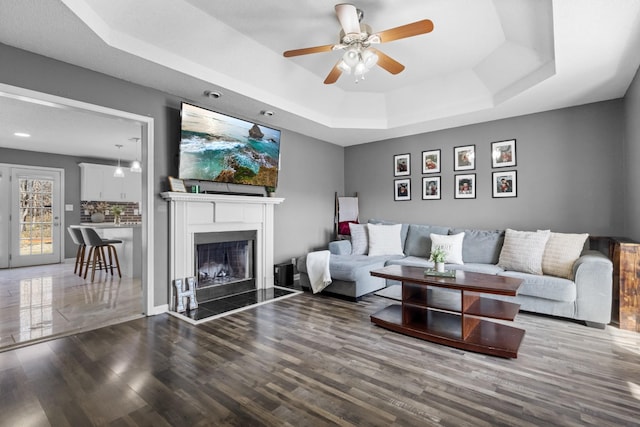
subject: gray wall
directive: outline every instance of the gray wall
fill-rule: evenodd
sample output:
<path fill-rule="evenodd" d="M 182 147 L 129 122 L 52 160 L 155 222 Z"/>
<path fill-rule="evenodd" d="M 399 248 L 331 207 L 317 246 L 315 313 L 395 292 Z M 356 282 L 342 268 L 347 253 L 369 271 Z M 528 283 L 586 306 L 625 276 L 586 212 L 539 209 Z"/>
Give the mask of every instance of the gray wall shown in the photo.
<path fill-rule="evenodd" d="M 345 150 L 345 180 L 347 193 L 359 192 L 362 219 L 383 218 L 409 222 L 483 228 L 550 229 L 563 232 L 588 232 L 594 235 L 617 235 L 624 232 L 624 215 L 619 203 L 624 195 L 622 183 L 623 123 L 623 101 L 609 101 L 400 138 L 394 140 L 350 147 Z M 491 191 L 491 172 L 490 151 L 491 141 L 517 139 L 517 198 L 493 199 Z M 476 171 L 477 189 L 476 199 L 454 199 L 453 147 L 476 144 Z M 421 151 L 442 149 L 442 200 L 421 200 Z M 393 201 L 393 154 L 411 153 L 411 179 L 412 201 Z"/>
<path fill-rule="evenodd" d="M 105 164 L 112 164 L 99 159 L 77 157 L 42 153 L 30 151 L 10 149 L 2 147 L 2 139 L 0 139 L 0 163 L 45 167 L 58 168 L 64 169 L 64 176 L 65 182 L 63 208 L 64 221 L 66 226 L 80 223 L 80 169 L 78 164 L 82 162 Z M 75 258 L 77 248 L 69 236 L 65 231 L 64 252 L 64 258 Z M 72 204 L 75 210 L 68 212 L 64 211 L 64 204 Z"/>
<path fill-rule="evenodd" d="M 153 191 L 156 195 L 153 206 L 155 247 L 155 305 L 167 304 L 168 299 L 168 211 L 166 203 L 159 197 L 159 193 L 168 189 L 167 176 L 177 174 L 176 155 L 180 98 L 98 73 L 0 44 L 0 82 L 154 118 L 154 161 L 155 175 Z M 340 191 L 344 188 L 343 165 L 343 149 L 328 143 L 299 135 L 283 130 L 282 139 L 283 170 L 279 180 L 278 196 L 290 198 L 277 208 L 275 251 L 275 262 L 281 262 L 302 254 L 311 248 L 325 244 L 327 235 L 332 226 L 333 191 Z"/>
<path fill-rule="evenodd" d="M 625 116 L 625 150 L 624 177 L 623 181 L 626 191 L 626 210 L 626 233 L 625 235 L 640 242 L 640 193 L 637 188 L 637 183 L 640 183 L 640 149 L 640 69 L 636 75 L 624 98 Z"/>
<path fill-rule="evenodd" d="M 275 263 L 284 262 L 318 248 L 326 248 L 327 243 L 331 240 L 333 232 L 334 208 L 335 192 L 342 194 L 344 186 L 344 148 L 289 131 L 285 131 L 282 136 L 282 163 L 276 197 L 285 197 L 284 203 L 275 207 Z"/>

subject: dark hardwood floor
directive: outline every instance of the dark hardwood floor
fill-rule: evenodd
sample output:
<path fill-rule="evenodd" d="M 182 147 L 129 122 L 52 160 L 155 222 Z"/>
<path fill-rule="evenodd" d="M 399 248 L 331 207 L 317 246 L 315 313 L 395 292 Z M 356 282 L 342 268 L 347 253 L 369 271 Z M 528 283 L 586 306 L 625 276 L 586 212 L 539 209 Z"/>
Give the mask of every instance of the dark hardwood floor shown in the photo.
<path fill-rule="evenodd" d="M 369 295 L 357 303 L 306 293 L 195 326 L 168 315 L 149 317 L 0 353 L 0 424 L 10 426 L 78 426 L 101 425 L 126 426 L 311 426 L 334 425 L 377 426 L 539 426 L 556 425 L 579 426 L 619 426 L 640 424 L 640 334 L 609 327 L 604 330 L 592 329 L 573 322 L 528 314 L 519 314 L 514 324 L 527 330 L 517 359 L 505 359 L 462 351 L 397 334 L 371 324 L 368 317 L 392 301 Z"/>

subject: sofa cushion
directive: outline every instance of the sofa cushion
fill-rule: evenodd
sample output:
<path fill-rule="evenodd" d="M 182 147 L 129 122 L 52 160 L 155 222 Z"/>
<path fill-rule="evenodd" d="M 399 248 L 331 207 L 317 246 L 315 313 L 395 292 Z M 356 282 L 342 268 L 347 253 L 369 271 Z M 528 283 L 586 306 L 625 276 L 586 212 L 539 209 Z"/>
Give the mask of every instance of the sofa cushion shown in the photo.
<path fill-rule="evenodd" d="M 575 283 L 567 279 L 550 276 L 544 276 L 512 271 L 506 271 L 498 274 L 499 276 L 512 277 L 523 279 L 524 281 L 518 291 L 518 295 L 523 295 L 565 302 L 572 302 L 576 300 L 577 292 Z"/>
<path fill-rule="evenodd" d="M 583 251 L 588 234 L 580 234 L 556 233 L 552 232 L 546 244 L 542 260 L 542 269 L 545 274 L 561 277 L 569 279 L 573 279 L 573 265 Z"/>
<path fill-rule="evenodd" d="M 404 255 L 401 243 L 401 224 L 392 225 L 368 224 L 369 244 L 368 254 L 371 256 L 394 255 Z"/>
<path fill-rule="evenodd" d="M 505 270 L 509 270 L 542 275 L 542 257 L 544 252 L 545 246 L 550 234 L 549 230 L 533 232 L 519 231 L 507 229 L 505 235 L 504 243 L 500 255 L 498 265 Z"/>
<path fill-rule="evenodd" d="M 367 254 L 369 242 L 368 241 L 368 235 L 367 224 L 358 224 L 351 223 L 349 226 L 351 238 L 351 255 L 362 255 Z"/>
<path fill-rule="evenodd" d="M 404 245 L 404 251 L 407 256 L 425 257 L 429 257 L 432 243 L 430 236 L 431 234 L 446 235 L 448 234 L 449 228 L 440 226 L 422 225 L 410 224 L 408 227 L 408 231 L 406 241 Z"/>
<path fill-rule="evenodd" d="M 464 232 L 464 239 L 462 249 L 462 258 L 465 263 L 474 263 L 497 264 L 498 262 L 504 239 L 505 234 L 504 230 L 486 230 L 466 229 L 454 228 L 449 230 L 449 234 L 457 234 Z"/>
<path fill-rule="evenodd" d="M 428 268 L 434 268 L 434 263 L 427 258 L 424 257 L 408 256 L 407 257 L 390 259 L 387 261 L 385 265 L 395 265 L 412 266 Z"/>
<path fill-rule="evenodd" d="M 352 253 L 351 246 L 351 240 L 337 240 L 329 242 L 328 247 L 329 251 L 333 254 L 340 255 L 348 255 Z"/>
<path fill-rule="evenodd" d="M 464 236 L 464 233 L 460 233 L 453 235 L 444 235 L 432 234 L 431 237 L 432 242 L 431 251 L 432 252 L 438 249 L 444 250 L 446 254 L 445 263 L 460 264 L 464 264 L 462 256 L 462 248 Z"/>
<path fill-rule="evenodd" d="M 402 228 L 401 229 L 401 244 L 403 248 L 404 248 L 407 237 L 409 225 L 408 224 L 400 223 Z M 399 224 L 399 223 L 392 221 L 376 219 L 369 219 L 368 222 L 369 224 L 373 224 L 394 225 Z"/>
<path fill-rule="evenodd" d="M 330 260 L 330 272 L 332 279 L 347 281 L 356 281 L 359 275 L 366 273 L 367 275 L 372 270 L 378 268 L 382 268 L 388 260 L 401 257 L 399 256 L 378 256 L 356 255 L 331 255 Z"/>

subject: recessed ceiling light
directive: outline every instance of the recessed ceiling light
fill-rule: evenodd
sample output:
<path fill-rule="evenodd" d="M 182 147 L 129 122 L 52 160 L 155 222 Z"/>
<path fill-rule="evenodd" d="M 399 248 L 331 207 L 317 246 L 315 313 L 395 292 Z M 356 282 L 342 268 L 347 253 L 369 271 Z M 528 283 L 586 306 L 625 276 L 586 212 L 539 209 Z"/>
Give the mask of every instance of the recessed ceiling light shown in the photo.
<path fill-rule="evenodd" d="M 273 116 L 275 113 L 272 111 L 268 110 L 264 110 L 260 112 L 263 115 L 269 117 Z"/>
<path fill-rule="evenodd" d="M 14 136 L 23 137 L 30 137 L 31 135 L 27 133 L 21 132 L 16 132 L 15 131 Z"/>
<path fill-rule="evenodd" d="M 221 97 L 223 95 L 219 92 L 215 91 L 205 91 L 204 94 L 209 97 L 215 99 L 217 99 Z"/>

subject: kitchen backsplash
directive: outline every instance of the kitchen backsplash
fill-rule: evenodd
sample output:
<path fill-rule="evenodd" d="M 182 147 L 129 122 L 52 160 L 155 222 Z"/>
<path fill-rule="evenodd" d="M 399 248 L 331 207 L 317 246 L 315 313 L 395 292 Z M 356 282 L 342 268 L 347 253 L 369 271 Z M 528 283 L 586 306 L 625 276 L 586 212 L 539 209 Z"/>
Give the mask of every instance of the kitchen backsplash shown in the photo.
<path fill-rule="evenodd" d="M 122 223 L 139 223 L 142 221 L 142 217 L 139 203 L 135 202 L 105 202 L 85 201 L 81 201 L 81 223 L 87 223 L 91 222 L 91 213 L 87 208 L 93 207 L 94 208 L 102 204 L 108 205 L 108 209 L 106 211 L 104 222 L 114 222 L 114 216 L 111 209 L 114 206 L 118 206 L 122 208 L 123 212 L 120 216 Z"/>

